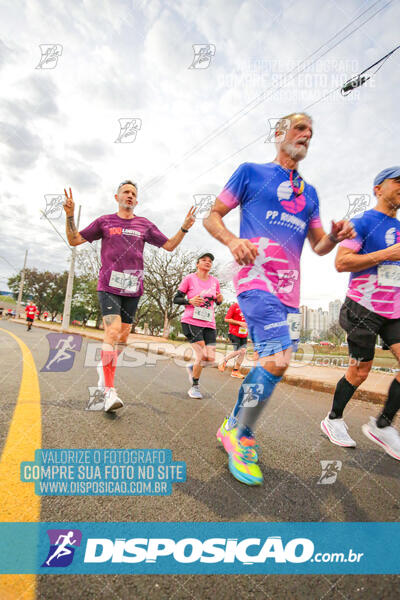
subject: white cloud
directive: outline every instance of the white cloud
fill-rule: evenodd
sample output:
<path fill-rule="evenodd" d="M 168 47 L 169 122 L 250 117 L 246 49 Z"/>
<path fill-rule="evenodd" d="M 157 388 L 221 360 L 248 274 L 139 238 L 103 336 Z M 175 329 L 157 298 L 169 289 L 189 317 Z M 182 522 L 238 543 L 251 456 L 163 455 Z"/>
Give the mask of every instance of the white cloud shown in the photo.
<path fill-rule="evenodd" d="M 2 200 L 14 207 L 6 216 L 7 248 L 13 264 L 21 265 L 25 246 L 29 245 L 32 259 L 44 268 L 48 251 L 53 268 L 66 268 L 68 255 L 66 247 L 40 216 L 46 193 L 57 193 L 70 184 L 82 207 L 82 223 L 115 209 L 113 196 L 117 182 L 129 176 L 140 181 L 139 213 L 153 219 L 162 230 L 171 235 L 177 230 L 196 193 L 218 193 L 235 168 L 244 161 L 265 162 L 274 158 L 274 146 L 254 139 L 267 132 L 266 120 L 302 108 L 327 94 L 341 78 L 350 78 L 396 45 L 398 8 L 391 6 L 307 70 L 307 77 L 300 76 L 275 93 L 278 79 L 326 41 L 364 8 L 357 0 L 341 5 L 313 0 L 307 4 L 241 0 L 206 2 L 199 0 L 137 2 L 88 0 L 63 5 L 35 0 L 26 3 L 18 0 L 2 14 L 3 30 L 9 32 L 0 43 L 0 64 L 3 82 L 1 100 L 3 120 L 0 174 L 3 184 Z M 323 223 L 327 229 L 331 218 L 341 218 L 347 211 L 349 193 L 370 193 L 373 176 L 381 169 L 398 161 L 398 90 L 396 75 L 400 55 L 393 55 L 372 82 L 343 99 L 338 91 L 309 109 L 314 119 L 315 133 L 309 155 L 300 168 L 304 176 L 319 189 Z M 321 259 L 306 249 L 303 256 L 303 297 L 316 304 L 344 294 L 348 277 L 334 272 L 332 255 Z M 222 263 L 230 261 L 229 252 L 206 234 L 199 222 L 185 239 L 184 247 L 210 248 Z M 217 51 L 208 70 L 189 70 L 193 55 L 193 43 L 214 43 Z M 39 44 L 58 43 L 64 47 L 55 70 L 35 70 L 40 58 Z M 143 120 L 134 144 L 117 144 L 118 118 L 135 117 Z M 270 87 L 261 103 L 238 120 L 204 145 L 203 139 Z M 239 216 L 232 213 L 226 221 L 237 232 Z M 26 212 L 29 206 L 30 237 L 26 239 Z M 203 147 L 188 158 L 188 152 L 199 142 Z M 149 187 L 149 182 L 159 177 L 158 183 Z"/>

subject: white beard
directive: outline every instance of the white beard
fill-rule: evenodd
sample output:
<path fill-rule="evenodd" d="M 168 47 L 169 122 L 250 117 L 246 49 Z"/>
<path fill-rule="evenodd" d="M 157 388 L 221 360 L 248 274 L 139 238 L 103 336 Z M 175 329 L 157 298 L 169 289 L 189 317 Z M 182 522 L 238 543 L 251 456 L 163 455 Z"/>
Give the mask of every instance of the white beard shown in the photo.
<path fill-rule="evenodd" d="M 301 145 L 302 146 L 297 146 L 294 144 L 287 142 L 282 144 L 282 148 L 293 160 L 298 161 L 304 159 L 307 153 L 307 149 L 305 146 Z"/>

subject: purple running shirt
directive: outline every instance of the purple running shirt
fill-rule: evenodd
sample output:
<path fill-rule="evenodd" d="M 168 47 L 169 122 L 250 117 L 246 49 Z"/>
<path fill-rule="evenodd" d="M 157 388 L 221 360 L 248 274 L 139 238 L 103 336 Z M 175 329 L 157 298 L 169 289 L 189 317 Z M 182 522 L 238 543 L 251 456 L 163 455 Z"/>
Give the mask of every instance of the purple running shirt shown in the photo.
<path fill-rule="evenodd" d="M 101 266 L 97 290 L 104 291 L 117 295 L 137 297 L 143 295 L 143 249 L 146 242 L 157 247 L 163 246 L 168 239 L 153 223 L 144 217 L 136 216 L 130 219 L 123 219 L 115 214 L 104 215 L 98 218 L 80 232 L 81 236 L 90 243 L 102 238 L 101 255 Z"/>

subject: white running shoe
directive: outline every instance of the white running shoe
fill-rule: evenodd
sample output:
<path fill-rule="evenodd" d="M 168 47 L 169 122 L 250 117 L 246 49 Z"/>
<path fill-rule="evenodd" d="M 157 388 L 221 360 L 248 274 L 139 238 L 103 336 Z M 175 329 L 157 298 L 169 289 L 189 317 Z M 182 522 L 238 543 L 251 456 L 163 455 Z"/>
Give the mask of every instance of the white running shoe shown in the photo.
<path fill-rule="evenodd" d="M 103 368 L 102 361 L 100 361 L 97 366 L 98 380 L 97 388 L 104 388 L 105 386 L 104 373 Z"/>
<path fill-rule="evenodd" d="M 198 399 L 202 399 L 203 397 L 201 393 L 198 385 L 193 385 L 188 391 L 188 395 L 192 398 Z"/>
<path fill-rule="evenodd" d="M 383 428 L 378 428 L 376 425 L 376 418 L 370 417 L 369 423 L 362 426 L 362 430 L 365 436 L 377 444 L 383 447 L 386 452 L 392 457 L 400 461 L 400 436 L 397 430 L 391 426 L 387 426 Z"/>
<path fill-rule="evenodd" d="M 193 365 L 189 365 L 185 367 L 188 375 L 189 383 L 192 384 L 193 384 Z"/>
<path fill-rule="evenodd" d="M 321 429 L 323 432 L 329 439 L 332 443 L 344 447 L 356 447 L 356 442 L 351 438 L 347 432 L 348 427 L 342 418 L 330 419 L 328 414 L 322 422 L 321 420 Z"/>
<path fill-rule="evenodd" d="M 119 398 L 115 389 L 116 388 L 108 388 L 105 395 L 104 410 L 106 412 L 108 412 L 116 410 L 122 407 L 123 407 L 123 403 L 121 399 Z"/>

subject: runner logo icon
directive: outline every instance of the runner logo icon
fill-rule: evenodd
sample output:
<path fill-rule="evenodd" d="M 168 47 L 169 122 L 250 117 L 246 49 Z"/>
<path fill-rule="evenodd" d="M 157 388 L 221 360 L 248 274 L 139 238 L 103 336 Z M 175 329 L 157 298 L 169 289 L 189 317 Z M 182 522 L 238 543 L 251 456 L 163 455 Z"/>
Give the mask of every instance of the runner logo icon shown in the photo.
<path fill-rule="evenodd" d="M 71 369 L 73 365 L 76 351 L 80 351 L 82 343 L 82 337 L 78 335 L 53 333 L 50 333 L 46 335 L 50 346 L 48 359 L 41 371 L 50 372 L 65 372 Z"/>
<path fill-rule="evenodd" d="M 72 563 L 74 556 L 75 548 L 81 546 L 82 534 L 80 530 L 56 529 L 51 529 L 46 531 L 49 537 L 50 545 L 49 551 L 45 561 L 41 566 L 44 567 L 67 567 Z"/>

